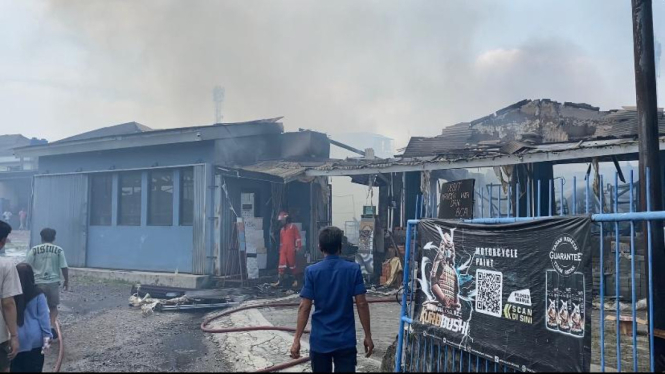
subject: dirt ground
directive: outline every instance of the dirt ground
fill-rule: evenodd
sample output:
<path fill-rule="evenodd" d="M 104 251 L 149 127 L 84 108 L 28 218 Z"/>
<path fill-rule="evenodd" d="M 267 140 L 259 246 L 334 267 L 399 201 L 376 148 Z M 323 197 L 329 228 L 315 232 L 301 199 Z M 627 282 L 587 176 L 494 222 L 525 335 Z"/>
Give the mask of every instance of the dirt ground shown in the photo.
<path fill-rule="evenodd" d="M 370 304 L 371 326 L 375 350 L 370 359 L 365 359 L 361 353 L 364 349 L 363 345 L 364 333 L 356 312 L 356 334 L 358 341 L 357 349 L 359 353 L 358 366 L 358 372 L 375 372 L 380 370 L 381 362 L 388 348 L 396 338 L 399 330 L 399 318 L 401 307 L 396 301 L 395 303 L 379 304 Z M 271 308 L 261 310 L 261 312 L 266 319 L 275 326 L 295 326 L 297 318 L 297 308 Z"/>
<path fill-rule="evenodd" d="M 104 281 L 72 276 L 71 282 L 72 289 L 68 292 L 61 292 L 61 302 L 59 319 L 64 337 L 65 355 L 61 372 L 218 372 L 237 369 L 237 357 L 220 342 L 229 343 L 238 339 L 242 340 L 242 334 L 221 337 L 201 332 L 199 327 L 206 314 L 202 312 L 157 312 L 144 318 L 139 309 L 128 307 L 128 301 L 131 287 L 130 283 Z M 359 371 L 375 371 L 379 369 L 382 357 L 386 349 L 395 338 L 400 306 L 396 303 L 371 305 L 372 327 L 376 348 L 375 353 L 371 359 L 359 359 Z M 271 323 L 277 326 L 290 326 L 295 324 L 296 308 L 250 310 L 266 323 Z M 256 361 L 252 365 L 263 367 L 290 360 L 286 355 L 292 339 L 292 334 L 282 333 L 284 342 L 280 343 L 278 348 L 285 351 L 273 357 L 271 351 L 263 357 L 248 358 Z M 51 373 L 55 365 L 58 346 L 54 344 L 47 356 L 44 370 Z M 267 332 L 269 340 L 276 342 L 274 332 Z M 358 336 L 362 339 L 362 328 L 357 321 Z M 306 365 L 303 370 L 311 370 Z M 296 302 L 298 296 L 292 295 Z"/>
<path fill-rule="evenodd" d="M 616 322 L 612 321 L 606 321 L 605 326 L 605 345 L 604 343 L 605 370 L 611 372 L 616 371 L 617 365 L 617 339 Z M 649 370 L 649 345 L 648 336 L 646 333 L 646 326 L 638 325 L 637 346 L 637 365 L 639 372 L 645 372 Z M 594 309 L 592 315 L 592 326 L 593 330 L 592 339 L 592 353 L 591 362 L 595 367 L 600 368 L 601 361 L 600 346 L 600 310 Z M 632 335 L 627 336 L 620 334 L 620 344 L 619 346 L 622 365 L 622 371 L 633 371 L 633 346 Z M 646 312 L 642 311 L 638 311 L 637 316 L 643 319 L 647 318 Z M 605 315 L 614 315 L 615 312 L 611 310 L 606 310 Z"/>
<path fill-rule="evenodd" d="M 128 298 L 132 284 L 93 280 L 85 278 L 72 278 L 70 282 L 72 287 L 72 292 L 61 292 L 61 306 L 59 319 L 64 337 L 65 357 L 61 371 L 90 372 L 144 372 L 149 371 L 172 372 L 216 372 L 225 371 L 220 351 L 208 335 L 200 331 L 199 327 L 204 313 L 186 312 L 171 312 L 157 313 L 144 318 L 139 310 L 128 307 Z M 45 371 L 52 371 L 57 357 L 57 345 L 46 356 Z"/>
<path fill-rule="evenodd" d="M 144 318 L 139 310 L 127 306 L 131 284 L 72 277 L 72 292 L 61 292 L 60 322 L 63 331 L 66 354 L 61 371 L 145 372 L 149 371 L 172 372 L 217 372 L 236 369 L 237 365 L 224 347 L 236 340 L 226 340 L 200 331 L 199 326 L 206 314 L 202 312 L 161 312 Z M 359 371 L 378 371 L 385 352 L 396 336 L 399 318 L 399 305 L 390 303 L 371 305 L 372 327 L 376 349 L 372 359 L 359 359 Z M 276 326 L 291 326 L 295 324 L 296 308 L 255 310 L 256 318 Z M 608 371 L 616 367 L 616 334 L 614 322 L 607 322 L 605 329 L 605 358 Z M 287 352 L 292 336 L 284 332 L 283 342 L 264 358 L 266 365 L 288 361 Z M 642 326 L 638 340 L 638 369 L 643 370 L 648 369 L 648 342 Z M 600 360 L 599 347 L 598 310 L 593 310 L 592 364 L 597 368 Z M 632 338 L 621 336 L 623 370 L 632 370 Z M 45 371 L 52 371 L 57 354 L 56 344 L 46 357 Z M 357 320 L 359 343 L 362 343 L 362 328 Z M 257 343 L 256 337 L 249 335 L 249 339 Z M 309 367 L 305 366 L 299 371 L 308 371 Z"/>

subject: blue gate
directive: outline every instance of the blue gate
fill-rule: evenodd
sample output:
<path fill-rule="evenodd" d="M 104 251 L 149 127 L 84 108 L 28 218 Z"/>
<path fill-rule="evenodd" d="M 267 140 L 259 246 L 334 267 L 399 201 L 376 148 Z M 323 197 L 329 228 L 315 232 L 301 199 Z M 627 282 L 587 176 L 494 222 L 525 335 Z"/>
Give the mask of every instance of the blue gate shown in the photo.
<path fill-rule="evenodd" d="M 622 367 L 630 371 L 654 371 L 653 340 L 653 310 L 652 263 L 648 261 L 648 279 L 642 279 L 642 268 L 636 267 L 636 257 L 651 259 L 652 247 L 651 225 L 647 224 L 646 248 L 636 247 L 636 233 L 645 222 L 665 220 L 665 211 L 651 211 L 651 202 L 647 193 L 646 212 L 637 212 L 636 189 L 637 183 L 631 170 L 629 183 L 619 184 L 619 174 L 615 173 L 614 184 L 604 185 L 603 176 L 599 176 L 599 183 L 593 189 L 588 176 L 583 187 L 584 200 L 578 201 L 577 179 L 574 178 L 568 197 L 564 196 L 565 180 L 558 179 L 558 197 L 554 193 L 555 181 L 549 181 L 549 204 L 544 213 L 541 207 L 541 181 L 536 181 L 532 192 L 531 183 L 526 186 L 527 215 L 520 217 L 519 199 L 515 199 L 517 205 L 512 207 L 513 191 L 509 186 L 505 191 L 502 186 L 488 185 L 476 191 L 476 204 L 480 209 L 480 217 L 466 222 L 486 224 L 508 223 L 571 214 L 589 214 L 595 224 L 594 236 L 598 237 L 598 251 L 594 250 L 594 263 L 598 259 L 598 275 L 594 274 L 594 284 L 600 285 L 595 295 L 597 300 L 592 311 L 592 371 L 622 371 Z M 419 219 L 408 221 L 401 303 L 402 307 L 395 363 L 395 372 L 514 372 L 515 370 L 449 345 L 439 338 L 423 333 L 416 333 L 412 326 L 414 316 L 416 283 L 414 247 Z M 638 303 L 638 287 L 647 301 L 648 311 L 644 307 L 643 300 Z M 422 216 L 423 202 L 419 200 L 417 206 L 416 218 Z M 621 239 L 629 234 L 629 241 L 623 249 Z M 605 272 L 607 262 L 613 267 L 614 274 Z M 621 302 L 622 291 L 631 302 Z M 646 251 L 642 256 L 636 255 L 636 248 Z M 650 174 L 647 170 L 646 185 L 650 185 Z M 610 299 L 614 299 L 615 305 L 606 305 Z M 646 330 L 646 334 L 639 334 L 641 328 Z M 621 278 L 622 268 L 624 274 L 630 276 Z M 518 183 L 515 190 L 522 191 Z M 646 316 L 640 319 L 638 314 Z"/>

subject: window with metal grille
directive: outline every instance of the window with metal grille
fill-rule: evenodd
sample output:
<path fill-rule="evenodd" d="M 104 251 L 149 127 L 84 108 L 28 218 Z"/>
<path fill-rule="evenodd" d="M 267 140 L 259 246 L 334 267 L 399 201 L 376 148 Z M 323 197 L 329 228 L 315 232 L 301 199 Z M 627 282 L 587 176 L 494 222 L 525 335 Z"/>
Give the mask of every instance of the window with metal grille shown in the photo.
<path fill-rule="evenodd" d="M 180 197 L 180 225 L 185 226 L 193 226 L 194 191 L 194 177 L 193 168 L 182 169 L 180 184 L 181 182 Z"/>
<path fill-rule="evenodd" d="M 151 171 L 149 182 L 150 184 L 148 206 L 148 225 L 159 226 L 171 226 L 173 223 L 173 171 L 169 170 Z"/>
<path fill-rule="evenodd" d="M 98 174 L 91 176 L 91 200 L 90 225 L 99 226 L 110 226 L 112 222 L 112 174 Z"/>
<path fill-rule="evenodd" d="M 141 226 L 141 200 L 142 180 L 140 172 L 131 172 L 129 173 L 123 173 L 119 175 L 119 210 L 118 215 L 119 225 L 134 226 Z"/>

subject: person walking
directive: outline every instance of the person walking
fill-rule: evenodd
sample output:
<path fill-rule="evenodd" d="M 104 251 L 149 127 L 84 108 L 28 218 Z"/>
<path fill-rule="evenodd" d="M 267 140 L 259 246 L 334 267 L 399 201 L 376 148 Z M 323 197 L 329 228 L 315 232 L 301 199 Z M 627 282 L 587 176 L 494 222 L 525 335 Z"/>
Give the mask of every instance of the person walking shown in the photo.
<path fill-rule="evenodd" d="M 25 209 L 21 209 L 19 212 L 19 221 L 20 227 L 19 225 L 19 230 L 26 230 L 27 228 L 27 212 Z"/>
<path fill-rule="evenodd" d="M 324 373 L 335 372 L 355 372 L 357 362 L 356 335 L 353 302 L 354 298 L 365 336 L 364 340 L 365 356 L 370 358 L 374 348 L 370 325 L 370 313 L 360 265 L 345 260 L 339 257 L 342 247 L 343 232 L 338 227 L 326 227 L 319 233 L 319 249 L 323 252 L 324 260 L 306 268 L 303 287 L 300 294 L 301 302 L 298 311 L 298 318 L 295 336 L 290 352 L 291 358 L 299 359 L 301 347 L 300 342 L 309 319 L 312 303 L 315 309 L 312 318 L 312 326 L 310 336 L 310 354 L 312 371 Z"/>
<path fill-rule="evenodd" d="M 60 300 L 60 282 L 64 278 L 63 288 L 67 290 L 69 286 L 68 267 L 63 249 L 55 244 L 56 232 L 53 228 L 45 228 L 40 232 L 42 244 L 34 247 L 28 252 L 25 262 L 31 266 L 34 272 L 35 283 L 45 294 L 50 312 L 50 323 L 51 321 L 53 339 L 57 341 L 58 337 L 54 329 L 56 320 L 58 313 L 58 307 Z"/>
<path fill-rule="evenodd" d="M 44 350 L 48 349 L 52 337 L 49 310 L 44 293 L 35 285 L 34 274 L 30 264 L 21 263 L 16 266 L 20 280 L 23 293 L 14 297 L 17 308 L 17 316 L 18 334 L 20 347 L 17 355 L 11 363 L 11 372 L 42 372 L 44 363 Z"/>
<path fill-rule="evenodd" d="M 0 258 L 0 296 L 2 308 L 2 318 L 0 318 L 0 372 L 9 372 L 11 360 L 15 358 L 19 350 L 19 343 L 16 319 L 17 315 L 17 311 L 14 297 L 22 293 L 18 272 L 16 268 L 10 260 L 6 258 Z M 4 248 L 8 236 L 12 230 L 11 226 L 4 221 L 0 221 L 0 249 Z"/>

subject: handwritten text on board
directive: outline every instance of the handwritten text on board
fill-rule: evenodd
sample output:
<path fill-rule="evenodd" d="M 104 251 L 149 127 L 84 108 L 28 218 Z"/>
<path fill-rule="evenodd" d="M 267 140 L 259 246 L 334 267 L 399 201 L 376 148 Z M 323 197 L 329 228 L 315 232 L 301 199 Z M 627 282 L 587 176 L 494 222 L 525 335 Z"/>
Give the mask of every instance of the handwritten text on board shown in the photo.
<path fill-rule="evenodd" d="M 439 210 L 439 218 L 448 219 L 466 219 L 473 218 L 474 196 L 474 191 L 475 179 L 462 180 L 446 183 L 441 186 Z"/>

